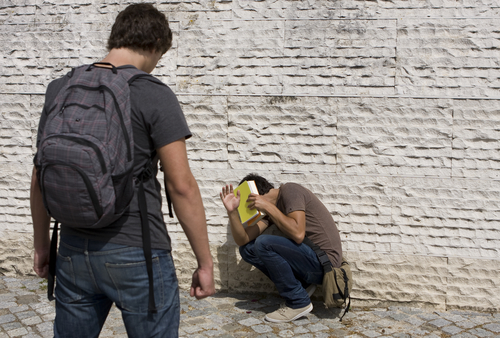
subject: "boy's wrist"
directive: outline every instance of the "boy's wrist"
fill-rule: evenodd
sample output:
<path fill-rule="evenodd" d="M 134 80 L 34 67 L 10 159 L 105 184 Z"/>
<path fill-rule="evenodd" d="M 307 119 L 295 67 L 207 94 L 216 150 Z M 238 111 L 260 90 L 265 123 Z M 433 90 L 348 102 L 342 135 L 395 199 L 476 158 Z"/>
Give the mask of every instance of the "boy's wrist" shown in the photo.
<path fill-rule="evenodd" d="M 208 256 L 207 259 L 201 260 L 198 261 L 198 269 L 202 270 L 206 270 L 213 271 L 214 267 L 213 261 L 211 258 L 211 256 Z"/>
<path fill-rule="evenodd" d="M 231 211 L 228 210 L 227 212 L 229 217 L 235 216 L 239 218 L 239 215 L 237 209 L 235 209 Z"/>

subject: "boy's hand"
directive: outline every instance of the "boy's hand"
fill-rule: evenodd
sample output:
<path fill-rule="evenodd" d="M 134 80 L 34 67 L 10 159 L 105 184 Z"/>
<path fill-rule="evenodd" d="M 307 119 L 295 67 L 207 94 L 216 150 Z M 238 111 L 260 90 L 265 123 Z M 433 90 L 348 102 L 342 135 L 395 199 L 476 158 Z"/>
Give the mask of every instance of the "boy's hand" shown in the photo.
<path fill-rule="evenodd" d="M 190 292 L 191 297 L 195 297 L 198 299 L 202 299 L 210 296 L 215 294 L 214 278 L 213 273 L 213 269 L 202 269 L 198 268 L 193 274 L 192 279 L 192 283 L 191 287 Z"/>
<path fill-rule="evenodd" d="M 49 264 L 49 259 L 50 255 L 49 250 L 35 250 L 34 257 L 34 264 L 33 268 L 37 275 L 42 278 L 48 278 Z"/>
<path fill-rule="evenodd" d="M 240 203 L 240 193 L 238 190 L 237 195 L 234 194 L 232 185 L 226 185 L 226 186 L 222 188 L 222 192 L 220 193 L 220 197 L 228 213 L 232 212 L 237 209 Z"/>
<path fill-rule="evenodd" d="M 248 203 L 249 201 L 248 207 L 251 209 L 256 209 L 259 211 L 263 212 L 268 213 L 270 203 L 264 196 L 257 194 L 252 194 L 254 193 L 250 194 L 247 200 Z"/>

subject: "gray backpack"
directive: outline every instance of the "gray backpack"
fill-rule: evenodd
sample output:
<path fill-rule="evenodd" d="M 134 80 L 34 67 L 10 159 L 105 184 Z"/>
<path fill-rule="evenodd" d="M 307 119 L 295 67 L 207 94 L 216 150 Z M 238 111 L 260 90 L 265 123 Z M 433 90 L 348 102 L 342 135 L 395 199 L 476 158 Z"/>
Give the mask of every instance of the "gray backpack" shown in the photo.
<path fill-rule="evenodd" d="M 47 117 L 35 159 L 44 203 L 49 215 L 66 226 L 81 228 L 99 228 L 110 224 L 119 218 L 129 205 L 134 193 L 133 184 L 133 138 L 130 112 L 129 83 L 138 76 L 151 76 L 134 68 L 121 69 L 97 67 L 93 64 L 74 68 L 68 75 L 67 81 L 55 98 L 52 106 L 47 112 Z"/>
<path fill-rule="evenodd" d="M 149 74 L 132 67 L 117 68 L 107 63 L 96 63 L 75 68 L 67 75 L 66 82 L 59 91 L 47 112 L 47 116 L 34 162 L 36 167 L 44 204 L 48 213 L 55 221 L 51 245 L 48 296 L 52 301 L 55 275 L 55 261 L 57 246 L 58 222 L 65 226 L 79 228 L 101 228 L 109 225 L 120 218 L 127 209 L 134 195 L 134 184 L 138 184 L 144 250 L 150 284 L 150 311 L 155 312 L 153 291 L 150 236 L 143 182 L 151 178 L 150 161 L 138 178 L 133 176 L 134 162 L 134 145 L 131 119 L 130 96 L 129 84 L 138 77 L 148 77 L 149 80 L 161 83 Z"/>

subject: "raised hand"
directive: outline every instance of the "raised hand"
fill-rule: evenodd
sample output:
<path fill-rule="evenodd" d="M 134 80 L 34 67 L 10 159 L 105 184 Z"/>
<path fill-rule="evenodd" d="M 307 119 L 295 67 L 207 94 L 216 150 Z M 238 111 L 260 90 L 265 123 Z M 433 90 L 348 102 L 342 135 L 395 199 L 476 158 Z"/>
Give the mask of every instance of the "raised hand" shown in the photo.
<path fill-rule="evenodd" d="M 220 197 L 228 213 L 229 213 L 237 209 L 240 203 L 240 193 L 238 190 L 237 195 L 234 194 L 232 185 L 227 185 L 224 187 L 222 187 L 222 192 L 220 193 Z"/>

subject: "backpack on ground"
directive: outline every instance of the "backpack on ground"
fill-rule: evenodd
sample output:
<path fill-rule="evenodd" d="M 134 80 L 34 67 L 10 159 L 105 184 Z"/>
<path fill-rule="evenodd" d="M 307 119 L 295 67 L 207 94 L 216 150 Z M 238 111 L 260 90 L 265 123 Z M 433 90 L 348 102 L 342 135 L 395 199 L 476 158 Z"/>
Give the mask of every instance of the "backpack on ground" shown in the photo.
<path fill-rule="evenodd" d="M 342 263 L 340 268 L 334 268 L 331 263 L 326 253 L 322 250 L 308 238 L 306 237 L 303 242 L 312 248 L 315 252 L 323 268 L 324 273 L 322 286 L 324 305 L 328 308 L 334 307 L 341 308 L 345 305 L 345 309 L 343 314 L 340 319 L 341 321 L 350 308 L 352 286 L 353 282 L 351 269 L 347 261 L 342 257 Z"/>
<path fill-rule="evenodd" d="M 108 63 L 95 63 L 74 68 L 67 75 L 66 83 L 62 87 L 46 112 L 46 120 L 34 160 L 45 207 L 48 213 L 55 221 L 51 245 L 51 257 L 49 267 L 49 281 L 48 296 L 52 301 L 55 272 L 58 224 L 76 228 L 101 228 L 109 225 L 120 218 L 127 209 L 133 197 L 135 184 L 139 185 L 139 201 L 141 216 L 144 251 L 147 265 L 150 288 L 149 309 L 155 311 L 152 273 L 150 236 L 143 182 L 151 178 L 150 161 L 139 177 L 133 177 L 134 161 L 134 146 L 130 102 L 130 83 L 138 77 L 147 77 L 153 81 L 158 81 L 149 74 L 133 67 L 117 68 Z"/>

